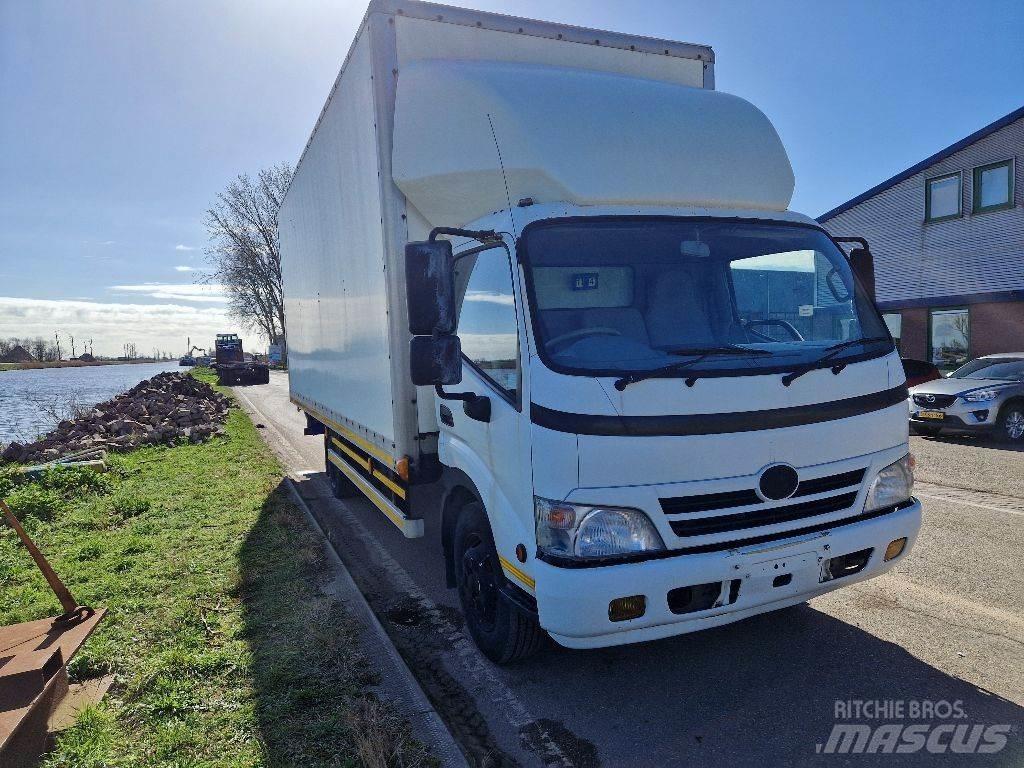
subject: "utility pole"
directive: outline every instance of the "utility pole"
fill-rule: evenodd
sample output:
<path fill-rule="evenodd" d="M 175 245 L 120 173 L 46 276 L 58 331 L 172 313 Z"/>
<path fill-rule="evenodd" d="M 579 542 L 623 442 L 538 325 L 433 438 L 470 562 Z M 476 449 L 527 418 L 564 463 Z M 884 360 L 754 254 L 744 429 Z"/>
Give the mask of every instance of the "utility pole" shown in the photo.
<path fill-rule="evenodd" d="M 58 363 L 62 359 L 60 347 L 59 332 L 55 332 L 55 338 L 57 359 Z"/>
<path fill-rule="evenodd" d="M 70 341 L 71 345 L 71 355 L 72 359 L 76 357 L 76 352 L 74 339 L 73 335 L 69 334 Z"/>

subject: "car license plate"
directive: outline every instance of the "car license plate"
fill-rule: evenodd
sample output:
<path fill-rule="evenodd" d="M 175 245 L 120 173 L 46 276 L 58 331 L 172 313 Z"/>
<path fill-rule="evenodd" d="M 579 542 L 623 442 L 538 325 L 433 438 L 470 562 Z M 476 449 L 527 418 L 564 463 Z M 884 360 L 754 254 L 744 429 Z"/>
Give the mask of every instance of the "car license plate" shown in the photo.
<path fill-rule="evenodd" d="M 933 411 L 923 410 L 918 413 L 918 418 L 923 419 L 939 420 L 943 420 L 945 415 L 944 411 Z"/>

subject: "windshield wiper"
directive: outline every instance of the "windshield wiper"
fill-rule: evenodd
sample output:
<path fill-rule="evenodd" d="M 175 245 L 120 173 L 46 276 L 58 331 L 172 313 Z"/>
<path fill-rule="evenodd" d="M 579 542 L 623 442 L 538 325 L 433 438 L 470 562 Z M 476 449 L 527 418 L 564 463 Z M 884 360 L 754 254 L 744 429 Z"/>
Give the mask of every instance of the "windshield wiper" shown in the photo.
<path fill-rule="evenodd" d="M 733 344 L 724 344 L 724 345 L 713 347 L 677 348 L 666 350 L 669 354 L 685 356 L 694 355 L 715 355 L 738 354 L 763 355 L 771 355 L 771 351 L 753 348 L 747 348 Z"/>
<path fill-rule="evenodd" d="M 690 360 L 682 361 L 648 371 L 631 373 L 616 380 L 613 384 L 617 390 L 622 391 L 630 384 L 684 370 L 710 356 L 717 355 L 768 355 L 773 354 L 766 350 L 750 349 L 735 345 L 728 345 L 717 347 L 695 348 L 682 348 L 669 350 L 670 354 L 685 356 L 695 356 Z M 692 379 L 687 379 L 687 384 L 692 387 Z"/>
<path fill-rule="evenodd" d="M 813 370 L 820 368 L 822 364 L 833 358 L 847 348 L 860 344 L 867 344 L 890 341 L 889 337 L 876 336 L 847 340 L 830 346 L 825 349 L 825 353 L 815 360 L 800 367 L 782 377 L 782 384 L 788 387 L 796 379 Z M 845 362 L 832 367 L 833 374 L 839 374 L 846 366 Z"/>

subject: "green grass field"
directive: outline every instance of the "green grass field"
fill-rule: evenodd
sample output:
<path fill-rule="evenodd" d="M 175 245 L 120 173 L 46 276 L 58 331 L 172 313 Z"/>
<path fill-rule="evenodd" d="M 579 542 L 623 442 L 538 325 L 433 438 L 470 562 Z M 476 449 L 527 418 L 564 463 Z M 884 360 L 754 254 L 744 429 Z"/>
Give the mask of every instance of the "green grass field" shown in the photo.
<path fill-rule="evenodd" d="M 71 470 L 54 471 L 38 482 L 12 485 L 10 472 L 0 473 L 0 491 L 80 602 L 109 609 L 109 615 L 70 666 L 73 681 L 113 673 L 116 682 L 102 703 L 84 711 L 75 726 L 61 734 L 45 766 L 275 766 L 424 765 L 432 762 L 393 711 L 366 690 L 374 682 L 367 663 L 355 647 L 354 630 L 339 604 L 321 590 L 326 565 L 320 542 L 282 488 L 282 470 L 244 413 L 233 407 L 225 436 L 206 444 L 144 449 L 110 458 L 110 472 L 98 476 Z M 59 614 L 59 606 L 12 530 L 0 522 L 0 625 Z"/>

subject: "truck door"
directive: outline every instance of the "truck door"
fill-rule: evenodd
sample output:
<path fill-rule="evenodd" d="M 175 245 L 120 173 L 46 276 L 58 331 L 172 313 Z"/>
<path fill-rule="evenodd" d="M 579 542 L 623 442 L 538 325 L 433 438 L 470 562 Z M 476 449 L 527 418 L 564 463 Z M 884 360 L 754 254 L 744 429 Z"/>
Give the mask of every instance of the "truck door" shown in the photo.
<path fill-rule="evenodd" d="M 461 296 L 457 329 L 463 352 L 462 384 L 446 388 L 488 397 L 490 404 L 489 420 L 485 421 L 468 415 L 462 402 L 455 400 L 438 400 L 438 418 L 442 457 L 448 464 L 461 468 L 472 478 L 483 498 L 498 547 L 501 553 L 502 529 L 510 520 L 502 520 L 503 512 L 522 502 L 523 493 L 530 497 L 529 461 L 524 461 L 524 434 L 521 422 L 522 400 L 522 375 L 516 295 L 510 258 L 505 248 L 495 247 L 458 260 L 456 267 L 457 295 Z"/>

